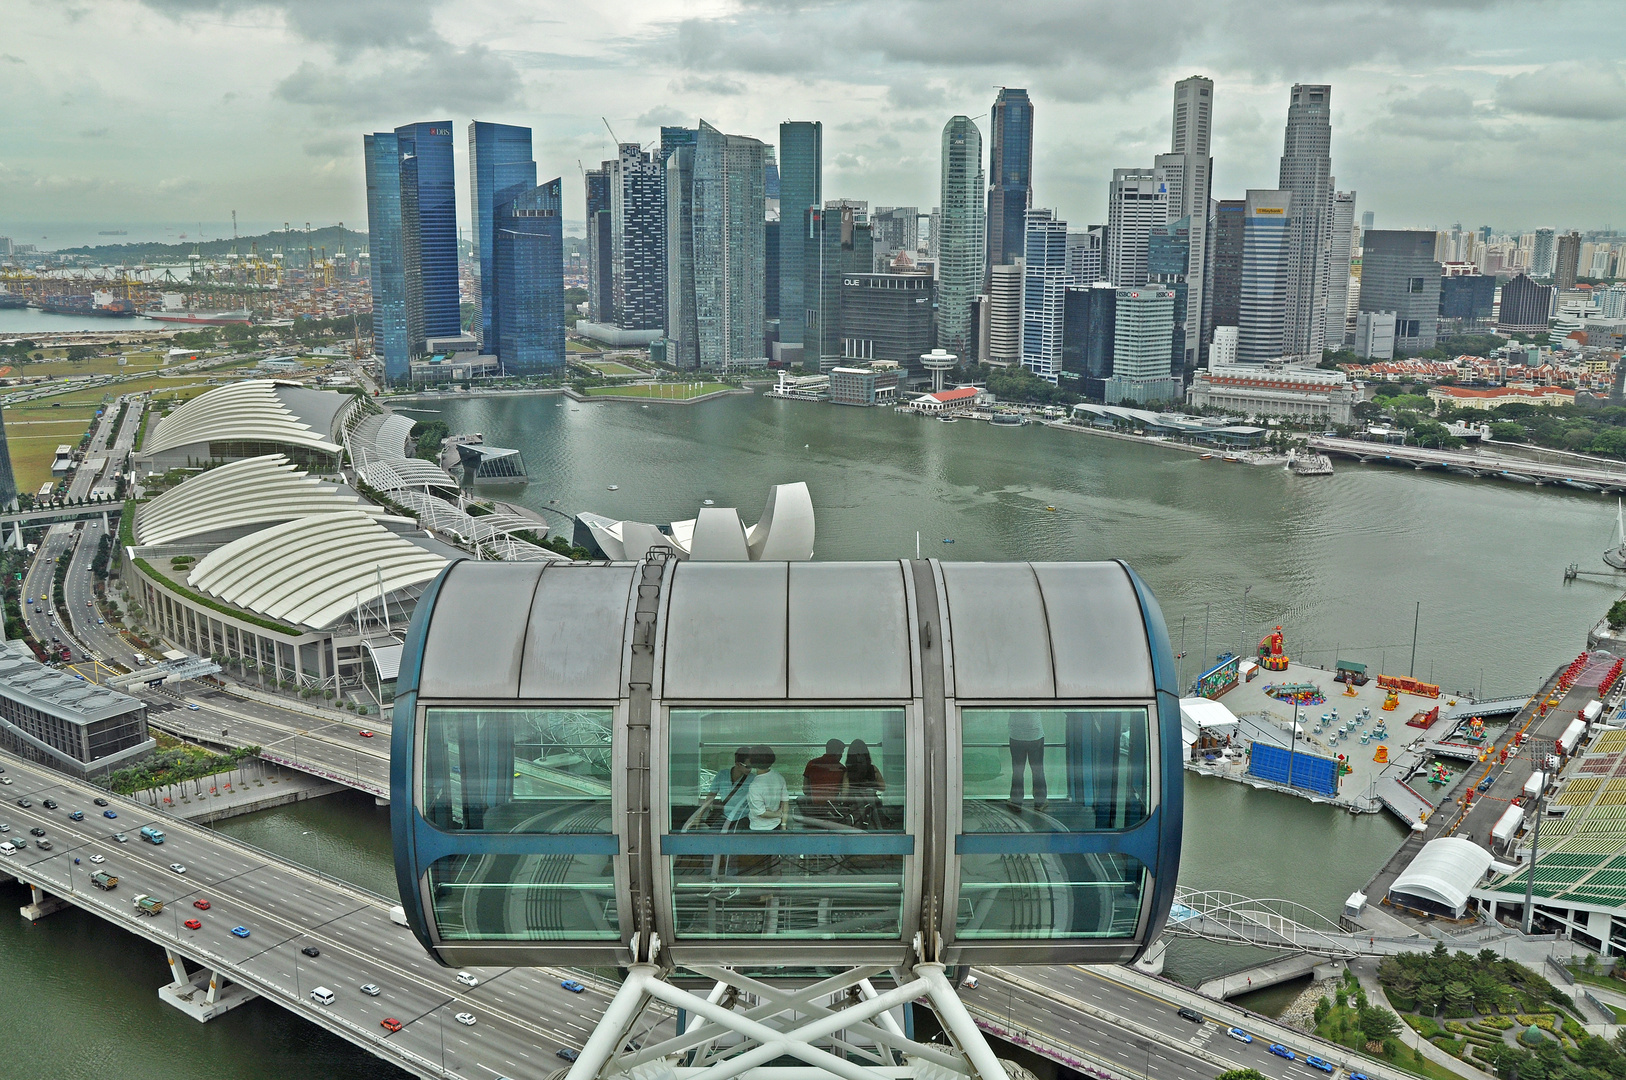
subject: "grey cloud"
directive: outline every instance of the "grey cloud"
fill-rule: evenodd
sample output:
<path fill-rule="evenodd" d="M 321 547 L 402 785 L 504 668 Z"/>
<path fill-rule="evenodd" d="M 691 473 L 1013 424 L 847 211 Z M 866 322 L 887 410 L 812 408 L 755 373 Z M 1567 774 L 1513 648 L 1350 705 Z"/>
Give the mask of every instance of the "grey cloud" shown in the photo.
<path fill-rule="evenodd" d="M 887 100 L 890 105 L 903 109 L 922 109 L 939 107 L 947 101 L 947 94 L 941 86 L 918 81 L 891 84 L 887 91 Z"/>
<path fill-rule="evenodd" d="M 149 7 L 181 22 L 203 15 L 233 16 L 253 12 L 267 12 L 282 15 L 290 29 L 307 40 L 348 49 L 420 45 L 439 41 L 432 24 L 432 13 L 438 0 L 142 0 Z"/>
<path fill-rule="evenodd" d="M 84 138 L 98 139 L 107 137 L 110 133 L 110 128 L 104 126 L 97 128 L 80 130 L 79 135 Z"/>
<path fill-rule="evenodd" d="M 669 84 L 668 90 L 675 93 L 696 93 L 721 96 L 736 96 L 746 93 L 748 88 L 743 82 L 720 76 L 705 77 L 687 76 Z"/>
<path fill-rule="evenodd" d="M 432 55 L 413 55 L 387 63 L 375 71 L 358 71 L 349 66 L 320 66 L 308 60 L 276 86 L 273 96 L 288 103 L 318 107 L 338 117 L 361 117 L 422 111 L 458 112 L 467 113 L 516 103 L 522 91 L 521 80 L 513 65 L 483 46 L 474 45 L 464 49 L 438 52 Z"/>
<path fill-rule="evenodd" d="M 1497 85 L 1496 100 L 1501 107 L 1511 112 L 1547 118 L 1592 121 L 1611 121 L 1626 118 L 1626 66 L 1618 62 L 1596 61 L 1591 62 L 1565 61 L 1545 66 L 1535 71 L 1501 79 Z"/>
<path fill-rule="evenodd" d="M 10 63 L 21 65 L 27 63 L 24 59 L 13 54 L 8 53 L 4 54 L 0 54 L 0 60 Z"/>
<path fill-rule="evenodd" d="M 1393 99 L 1388 103 L 1388 110 L 1393 116 L 1430 119 L 1465 119 L 1473 117 L 1477 111 L 1472 97 L 1462 88 L 1433 86 Z"/>
<path fill-rule="evenodd" d="M 675 126 L 685 126 L 691 122 L 687 114 L 667 106 L 658 106 L 641 114 L 635 118 L 635 123 L 644 127 Z"/>
<path fill-rule="evenodd" d="M 334 135 L 308 140 L 302 147 L 304 153 L 311 157 L 328 158 L 354 153 L 355 138 Z"/>

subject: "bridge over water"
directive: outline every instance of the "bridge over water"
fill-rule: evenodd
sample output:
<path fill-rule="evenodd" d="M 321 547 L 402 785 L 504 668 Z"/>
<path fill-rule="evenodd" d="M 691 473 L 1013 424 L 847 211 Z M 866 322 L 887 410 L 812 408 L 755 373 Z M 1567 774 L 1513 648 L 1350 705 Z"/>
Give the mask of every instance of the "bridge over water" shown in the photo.
<path fill-rule="evenodd" d="M 1376 462 L 1410 466 L 1416 469 L 1441 469 L 1468 476 L 1491 478 L 1538 485 L 1555 484 L 1582 490 L 1616 494 L 1626 493 L 1626 469 L 1603 468 L 1575 463 L 1538 461 L 1473 451 L 1439 450 L 1345 438 L 1317 436 L 1309 440 L 1310 448 L 1322 453 L 1356 459 L 1364 463 Z"/>

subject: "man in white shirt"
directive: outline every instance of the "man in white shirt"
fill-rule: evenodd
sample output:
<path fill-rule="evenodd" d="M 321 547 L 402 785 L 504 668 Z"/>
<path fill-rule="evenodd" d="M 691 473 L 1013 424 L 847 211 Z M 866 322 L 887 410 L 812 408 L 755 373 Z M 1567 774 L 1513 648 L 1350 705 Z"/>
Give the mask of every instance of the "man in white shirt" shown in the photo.
<path fill-rule="evenodd" d="M 1012 767 L 1012 777 L 1009 805 L 1013 810 L 1021 811 L 1025 792 L 1025 773 L 1029 768 L 1032 772 L 1032 790 L 1035 811 L 1044 811 L 1047 806 L 1047 786 L 1044 768 L 1044 751 L 1045 735 L 1039 713 L 1032 711 L 1012 711 L 1008 713 L 1009 744 Z"/>
<path fill-rule="evenodd" d="M 771 747 L 759 745 L 752 748 L 751 767 L 754 774 L 748 793 L 748 822 L 750 831 L 771 831 L 783 827 L 787 816 L 788 800 L 788 787 L 783 777 L 772 770 L 777 757 Z"/>

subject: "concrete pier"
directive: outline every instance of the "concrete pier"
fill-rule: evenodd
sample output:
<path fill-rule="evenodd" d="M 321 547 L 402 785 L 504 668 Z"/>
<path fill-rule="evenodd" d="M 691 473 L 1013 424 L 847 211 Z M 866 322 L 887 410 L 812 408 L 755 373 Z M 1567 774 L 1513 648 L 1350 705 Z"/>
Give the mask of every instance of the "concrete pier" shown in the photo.
<path fill-rule="evenodd" d="M 68 907 L 67 902 L 30 884 L 31 902 L 19 908 L 21 916 L 33 922 Z M 29 884 L 20 880 L 19 884 Z"/>
<path fill-rule="evenodd" d="M 160 999 L 201 1022 L 206 1022 L 257 997 L 255 992 L 238 984 L 229 982 L 219 972 L 202 969 L 188 975 L 184 958 L 171 950 L 165 950 L 174 977 L 173 981 L 158 988 Z"/>
<path fill-rule="evenodd" d="M 1344 969 L 1342 961 L 1329 961 L 1323 957 L 1308 953 L 1292 955 L 1206 982 L 1199 989 L 1200 994 L 1222 1000 L 1273 986 L 1312 974 L 1318 979 L 1329 977 Z"/>

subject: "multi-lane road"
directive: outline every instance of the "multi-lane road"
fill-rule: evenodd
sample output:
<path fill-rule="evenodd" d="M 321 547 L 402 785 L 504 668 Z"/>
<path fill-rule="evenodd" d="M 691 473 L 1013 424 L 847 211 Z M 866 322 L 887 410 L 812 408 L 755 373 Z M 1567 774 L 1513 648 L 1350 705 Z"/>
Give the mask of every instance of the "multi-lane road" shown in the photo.
<path fill-rule="evenodd" d="M 0 754 L 10 786 L 1 786 L 0 821 L 10 826 L 3 839 L 28 842 L 26 849 L 0 860 L 4 871 L 160 944 L 423 1076 L 545 1078 L 563 1065 L 555 1051 L 582 1045 L 614 989 L 578 973 L 518 968 L 475 968 L 476 986 L 467 986 L 427 956 L 410 931 L 390 921 L 389 900 L 313 874 L 219 834 L 153 813 L 134 801 L 110 798 L 117 819 L 105 819 L 90 787 Z M 166 905 L 157 916 L 137 915 L 133 896 L 154 895 Z M 120 878 L 112 893 L 92 888 L 89 875 L 100 869 Z M 166 833 L 162 846 L 140 841 L 139 829 L 151 823 Z M 309 995 L 318 985 L 333 991 L 333 1003 L 320 1006 Z M 588 985 L 575 995 L 559 985 L 568 976 Z M 41 851 L 31 829 L 42 828 L 53 848 Z M 386 1017 L 400 1021 L 401 1030 L 393 1033 L 380 1026 Z M 375 998 L 358 990 L 366 983 L 381 989 Z M 457 1021 L 459 1012 L 474 1017 L 473 1026 Z M 69 820 L 73 810 L 83 810 L 85 821 Z M 128 836 L 126 844 L 112 839 L 115 830 Z M 60 805 L 54 811 L 43 806 L 48 797 Z M 236 926 L 248 930 L 247 938 L 231 933 Z"/>

